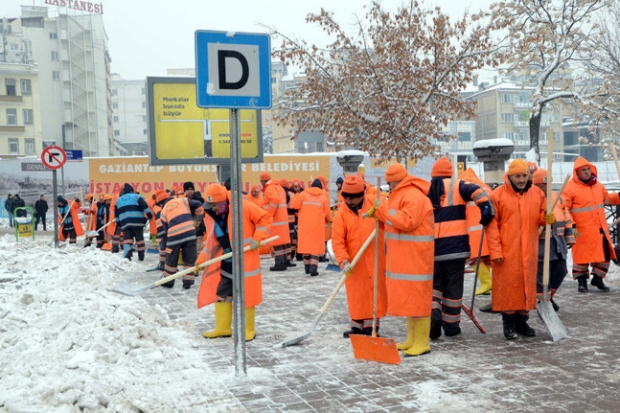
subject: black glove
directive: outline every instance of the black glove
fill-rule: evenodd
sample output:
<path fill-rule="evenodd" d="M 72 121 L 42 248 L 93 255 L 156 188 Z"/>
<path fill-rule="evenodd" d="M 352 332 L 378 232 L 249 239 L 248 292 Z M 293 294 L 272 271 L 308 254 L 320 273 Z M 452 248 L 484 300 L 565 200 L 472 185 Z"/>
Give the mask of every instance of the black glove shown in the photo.
<path fill-rule="evenodd" d="M 494 217 L 494 212 L 489 202 L 485 202 L 478 205 L 481 209 L 481 215 L 480 224 L 484 226 L 486 226 L 491 222 Z"/>

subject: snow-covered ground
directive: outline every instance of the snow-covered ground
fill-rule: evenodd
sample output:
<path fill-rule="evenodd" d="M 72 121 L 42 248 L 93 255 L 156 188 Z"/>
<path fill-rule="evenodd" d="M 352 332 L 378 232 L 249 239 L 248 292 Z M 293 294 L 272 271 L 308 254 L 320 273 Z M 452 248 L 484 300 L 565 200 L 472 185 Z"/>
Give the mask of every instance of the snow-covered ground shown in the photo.
<path fill-rule="evenodd" d="M 126 262 L 120 255 L 82 247 L 82 239 L 75 245 L 53 249 L 49 230 L 45 235 L 37 234 L 37 240 L 21 239 L 17 243 L 13 234 L 0 235 L 0 396 L 0 412 L 167 412 L 334 411 L 336 400 L 347 396 L 326 394 L 325 408 L 317 407 L 311 410 L 278 407 L 251 409 L 251 401 L 241 404 L 239 398 L 246 394 L 271 394 L 274 401 L 288 377 L 323 386 L 340 386 L 340 380 L 380 380 L 374 376 L 390 380 L 410 369 L 414 384 L 395 380 L 395 395 L 411 398 L 396 404 L 403 409 L 385 407 L 384 411 L 509 411 L 493 407 L 498 399 L 489 389 L 499 392 L 510 381 L 502 372 L 511 359 L 489 360 L 488 348 L 506 349 L 512 358 L 518 349 L 539 346 L 545 353 L 562 348 L 543 338 L 533 342 L 507 343 L 502 339 L 497 318 L 484 320 L 491 331 L 485 336 L 479 335 L 463 314 L 464 338 L 459 341 L 441 340 L 433 345 L 433 353 L 420 361 L 409 359 L 400 366 L 370 364 L 353 359 L 348 341 L 341 338 L 341 331 L 348 327 L 342 297 L 307 345 L 283 350 L 273 344 L 305 331 L 320 307 L 316 302 L 305 303 L 302 297 L 314 294 L 313 287 L 322 283 L 330 292 L 339 277 L 339 272 L 310 278 L 303 278 L 301 265 L 288 274 L 264 274 L 264 284 L 276 277 L 293 277 L 289 284 L 298 283 L 294 295 L 281 298 L 282 292 L 265 288 L 265 301 L 280 303 L 281 312 L 257 311 L 257 342 L 249 345 L 262 347 L 248 352 L 252 358 L 246 380 L 236 377 L 232 352 L 232 340 L 221 340 L 212 347 L 199 333 L 213 326 L 213 307 L 187 310 L 181 315 L 141 297 L 127 297 L 111 292 L 109 288 L 124 281 L 132 273 L 148 274 L 144 281 L 152 281 L 157 273 L 143 273 L 155 263 L 156 256 L 147 254 L 147 262 Z M 453 386 L 461 385 L 472 366 L 484 362 L 488 368 L 469 389 L 455 392 Z M 383 331 L 398 339 L 404 334 L 404 323 L 400 318 L 386 321 Z M 197 289 L 183 291 L 176 285 L 178 296 L 191 301 Z M 534 371 L 531 365 L 513 365 L 515 375 Z M 617 290 L 618 270 L 613 264 L 608 280 Z M 518 407 L 527 394 L 509 394 Z M 425 378 L 440 373 L 445 380 Z M 6 220 L 0 220 L 0 228 L 7 232 Z M 233 397 L 230 390 L 247 387 Z M 465 298 L 469 306 L 470 289 L 466 287 Z M 307 358 L 315 359 L 298 371 Z M 294 384 L 287 384 L 287 391 L 295 392 Z M 385 400 L 377 400 L 378 405 L 390 406 Z M 320 303 L 327 297 L 322 294 L 317 298 Z M 576 287 L 567 279 L 571 291 Z M 317 370 L 312 375 L 308 366 Z"/>

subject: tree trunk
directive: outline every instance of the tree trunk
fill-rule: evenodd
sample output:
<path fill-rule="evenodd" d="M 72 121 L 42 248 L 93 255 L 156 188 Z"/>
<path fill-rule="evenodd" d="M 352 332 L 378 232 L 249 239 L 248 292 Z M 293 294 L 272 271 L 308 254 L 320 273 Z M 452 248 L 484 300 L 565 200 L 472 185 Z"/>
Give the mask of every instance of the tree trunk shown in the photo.
<path fill-rule="evenodd" d="M 530 149 L 534 148 L 536 160 L 537 163 L 540 164 L 540 153 L 539 140 L 540 128 L 542 113 L 542 109 L 535 115 L 530 116 L 529 124 L 530 134 Z"/>

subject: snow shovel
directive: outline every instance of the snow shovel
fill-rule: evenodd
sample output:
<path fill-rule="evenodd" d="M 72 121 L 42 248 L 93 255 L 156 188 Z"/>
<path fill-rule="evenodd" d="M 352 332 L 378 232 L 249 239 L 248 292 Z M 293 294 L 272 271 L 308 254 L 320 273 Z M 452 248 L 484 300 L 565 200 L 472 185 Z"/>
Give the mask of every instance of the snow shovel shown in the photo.
<path fill-rule="evenodd" d="M 333 301 L 335 297 L 343 285 L 348 275 L 344 274 L 341 278 L 321 310 L 311 327 L 307 332 L 300 336 L 281 343 L 279 346 L 286 347 L 298 344 L 304 340 L 312 334 L 321 319 Z M 354 258 L 351 264 L 354 268 L 357 263 L 368 246 L 376 234 L 376 230 L 374 230 L 362 246 Z"/>
<path fill-rule="evenodd" d="M 326 270 L 335 271 L 340 271 L 340 268 L 335 261 L 333 251 L 331 239 L 327 241 L 326 250 L 326 254 L 328 257 L 328 265 L 326 266 Z"/>
<path fill-rule="evenodd" d="M 477 288 L 477 283 L 480 265 L 485 229 L 483 225 L 481 232 L 481 236 L 477 259 L 476 262 L 474 279 L 473 286 L 473 292 L 472 297 L 471 304 L 469 308 L 464 304 L 460 305 L 462 309 L 482 334 L 487 333 L 479 321 L 478 321 L 473 312 L 475 297 L 476 296 L 475 292 Z"/>
<path fill-rule="evenodd" d="M 160 286 L 163 284 L 181 277 L 187 274 L 194 272 L 195 268 L 188 268 L 188 269 L 178 272 L 169 276 L 147 284 L 137 285 L 133 283 L 123 283 L 109 289 L 109 290 L 127 296 L 136 296 L 147 290 Z M 200 264 L 197 266 L 201 269 L 206 267 L 212 264 L 232 257 L 233 252 L 229 252 Z M 265 243 L 269 243 L 278 239 L 280 235 L 277 235 L 261 241 L 261 244 Z M 248 245 L 242 250 L 245 252 L 250 251 L 251 247 Z"/>
<path fill-rule="evenodd" d="M 373 312 L 372 335 L 368 336 L 359 334 L 352 334 L 349 336 L 353 349 L 355 358 L 365 360 L 382 362 L 390 364 L 398 364 L 402 361 L 394 339 L 382 337 L 378 337 L 376 332 L 377 318 L 378 287 L 379 243 L 379 222 L 377 219 L 375 230 L 377 234 L 375 238 L 373 280 L 374 278 L 373 297 Z M 380 193 L 378 189 L 375 203 L 375 207 L 378 205 Z M 377 188 L 381 185 L 379 181 Z"/>
<path fill-rule="evenodd" d="M 87 231 L 86 234 L 87 237 L 97 237 L 99 232 L 100 231 L 101 231 L 111 224 L 111 223 L 115 221 L 111 221 L 109 222 L 97 230 L 95 230 Z"/>
<path fill-rule="evenodd" d="M 551 225 L 546 223 L 544 248 L 543 269 L 543 296 L 536 306 L 539 315 L 551 335 L 553 341 L 555 342 L 567 337 L 568 333 L 565 327 L 557 315 L 551 303 L 547 298 L 549 278 L 549 270 Z M 552 205 L 551 198 L 552 190 L 551 186 L 552 168 L 552 159 L 553 131 L 550 129 L 548 156 L 548 163 L 547 206 L 547 212 L 552 212 Z"/>

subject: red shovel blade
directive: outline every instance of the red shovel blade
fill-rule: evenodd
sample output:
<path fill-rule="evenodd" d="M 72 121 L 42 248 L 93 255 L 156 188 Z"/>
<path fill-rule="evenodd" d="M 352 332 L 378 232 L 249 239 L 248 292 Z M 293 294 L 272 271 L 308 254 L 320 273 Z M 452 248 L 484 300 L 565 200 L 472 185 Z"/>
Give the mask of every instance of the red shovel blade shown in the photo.
<path fill-rule="evenodd" d="M 472 309 L 469 308 L 463 304 L 461 306 L 463 310 L 482 334 L 483 334 L 487 333 L 483 327 L 477 319 L 473 313 Z"/>
<path fill-rule="evenodd" d="M 399 352 L 396 346 L 394 339 L 388 338 L 366 336 L 364 335 L 352 334 L 349 336 L 352 344 L 355 358 L 372 361 L 382 362 L 392 364 L 399 364 L 401 360 Z"/>

